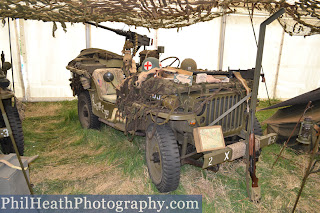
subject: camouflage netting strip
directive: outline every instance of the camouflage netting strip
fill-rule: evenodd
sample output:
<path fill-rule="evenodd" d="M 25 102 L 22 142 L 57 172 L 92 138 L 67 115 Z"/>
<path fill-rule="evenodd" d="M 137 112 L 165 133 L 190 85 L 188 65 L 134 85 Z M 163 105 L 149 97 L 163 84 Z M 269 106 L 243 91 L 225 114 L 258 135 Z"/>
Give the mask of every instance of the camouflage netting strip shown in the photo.
<path fill-rule="evenodd" d="M 248 8 L 252 11 L 257 10 L 266 12 L 270 14 L 282 7 L 288 11 L 285 16 L 278 21 L 290 35 L 311 35 L 320 33 L 320 2 L 317 0 L 222 0 L 110 0 L 106 1 L 102 0 L 64 0 L 66 1 L 58 0 L 53 1 L 43 0 L 9 0 L 0 2 L 0 17 L 4 19 L 8 17 L 48 21 L 54 21 L 54 31 L 57 27 L 56 22 L 60 22 L 63 28 L 66 28 L 65 22 L 70 22 L 74 23 L 79 22 L 92 21 L 98 23 L 108 21 L 122 22 L 130 25 L 156 29 L 159 28 L 178 28 L 200 22 L 209 21 L 224 14 L 233 13 Z"/>

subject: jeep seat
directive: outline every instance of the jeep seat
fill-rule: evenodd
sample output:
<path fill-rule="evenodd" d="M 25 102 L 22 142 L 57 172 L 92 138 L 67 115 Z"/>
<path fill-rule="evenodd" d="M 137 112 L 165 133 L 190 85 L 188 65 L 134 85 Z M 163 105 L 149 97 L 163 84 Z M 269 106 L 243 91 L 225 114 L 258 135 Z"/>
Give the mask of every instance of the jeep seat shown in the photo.
<path fill-rule="evenodd" d="M 106 82 L 103 78 L 103 75 L 108 72 L 112 73 L 114 75 L 114 79 L 112 82 L 115 87 L 116 87 L 121 83 L 124 78 L 124 75 L 122 70 L 118 68 L 100 68 L 102 69 L 97 69 L 93 72 L 93 76 L 94 82 L 96 86 L 99 97 L 100 97 L 104 100 L 109 102 L 116 103 L 117 97 L 115 88 L 114 88 L 110 82 Z"/>

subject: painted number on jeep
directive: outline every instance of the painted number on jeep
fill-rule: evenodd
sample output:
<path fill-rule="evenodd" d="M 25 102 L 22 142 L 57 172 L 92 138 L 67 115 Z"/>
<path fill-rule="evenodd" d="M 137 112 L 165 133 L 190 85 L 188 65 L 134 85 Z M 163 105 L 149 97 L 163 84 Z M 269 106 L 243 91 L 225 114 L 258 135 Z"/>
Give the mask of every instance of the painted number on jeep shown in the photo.
<path fill-rule="evenodd" d="M 2 135 L 4 137 L 9 137 L 9 133 L 8 129 L 4 128 L 6 129 L 1 129 L 0 135 Z"/>
<path fill-rule="evenodd" d="M 208 166 L 212 166 L 213 157 L 209 157 L 209 161 Z"/>
<path fill-rule="evenodd" d="M 161 95 L 153 94 L 151 97 L 152 99 L 157 100 L 161 100 Z"/>
<path fill-rule="evenodd" d="M 225 152 L 225 156 L 224 161 L 229 160 L 229 157 L 230 151 L 226 151 L 228 152 Z"/>
<path fill-rule="evenodd" d="M 273 136 L 271 137 L 270 137 L 268 141 L 268 145 L 275 143 L 276 137 L 277 136 Z"/>

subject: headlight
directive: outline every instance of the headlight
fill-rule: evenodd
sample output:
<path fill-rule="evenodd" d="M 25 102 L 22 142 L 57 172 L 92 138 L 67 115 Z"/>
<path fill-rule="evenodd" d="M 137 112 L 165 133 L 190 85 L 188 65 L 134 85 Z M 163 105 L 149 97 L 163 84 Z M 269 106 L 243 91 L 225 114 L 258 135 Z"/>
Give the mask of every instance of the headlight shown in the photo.
<path fill-rule="evenodd" d="M 176 109 L 179 105 L 180 104 L 179 101 L 178 97 L 173 95 L 174 96 L 169 96 L 165 97 L 162 101 L 162 105 L 169 109 Z"/>

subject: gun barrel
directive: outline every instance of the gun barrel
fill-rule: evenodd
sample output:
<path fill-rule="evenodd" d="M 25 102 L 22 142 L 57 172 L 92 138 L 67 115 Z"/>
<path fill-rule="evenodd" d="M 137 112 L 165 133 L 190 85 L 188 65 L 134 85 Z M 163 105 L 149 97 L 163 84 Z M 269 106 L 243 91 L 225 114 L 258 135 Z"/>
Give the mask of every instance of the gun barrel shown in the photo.
<path fill-rule="evenodd" d="M 119 35 L 121 35 L 127 37 L 128 37 L 130 33 L 126 32 L 125 31 L 111 28 L 98 24 L 90 22 L 85 22 L 85 23 L 101 28 L 106 29 L 110 31 L 114 32 Z"/>
<path fill-rule="evenodd" d="M 138 46 L 148 46 L 150 45 L 150 41 L 151 39 L 149 37 L 142 35 L 139 34 L 134 32 L 129 31 L 125 31 L 117 29 L 115 29 L 98 24 L 91 22 L 84 22 L 86 23 L 97 27 L 111 31 L 119 35 L 125 36 L 127 40 L 129 40 L 132 42 L 138 42 Z M 137 37 L 137 41 L 136 39 Z"/>
<path fill-rule="evenodd" d="M 193 71 L 193 74 L 201 74 L 203 73 L 213 75 L 227 75 L 229 74 L 228 71 L 214 70 L 208 70 L 204 71 Z"/>
<path fill-rule="evenodd" d="M 213 70 L 197 71 L 193 71 L 194 76 L 195 75 L 198 74 L 205 73 L 209 75 L 227 75 L 229 77 L 234 77 L 233 72 L 240 72 L 240 73 L 244 79 L 253 79 L 254 69 L 241 70 L 239 69 L 237 70 L 230 70 L 226 71 L 218 70 Z"/>

